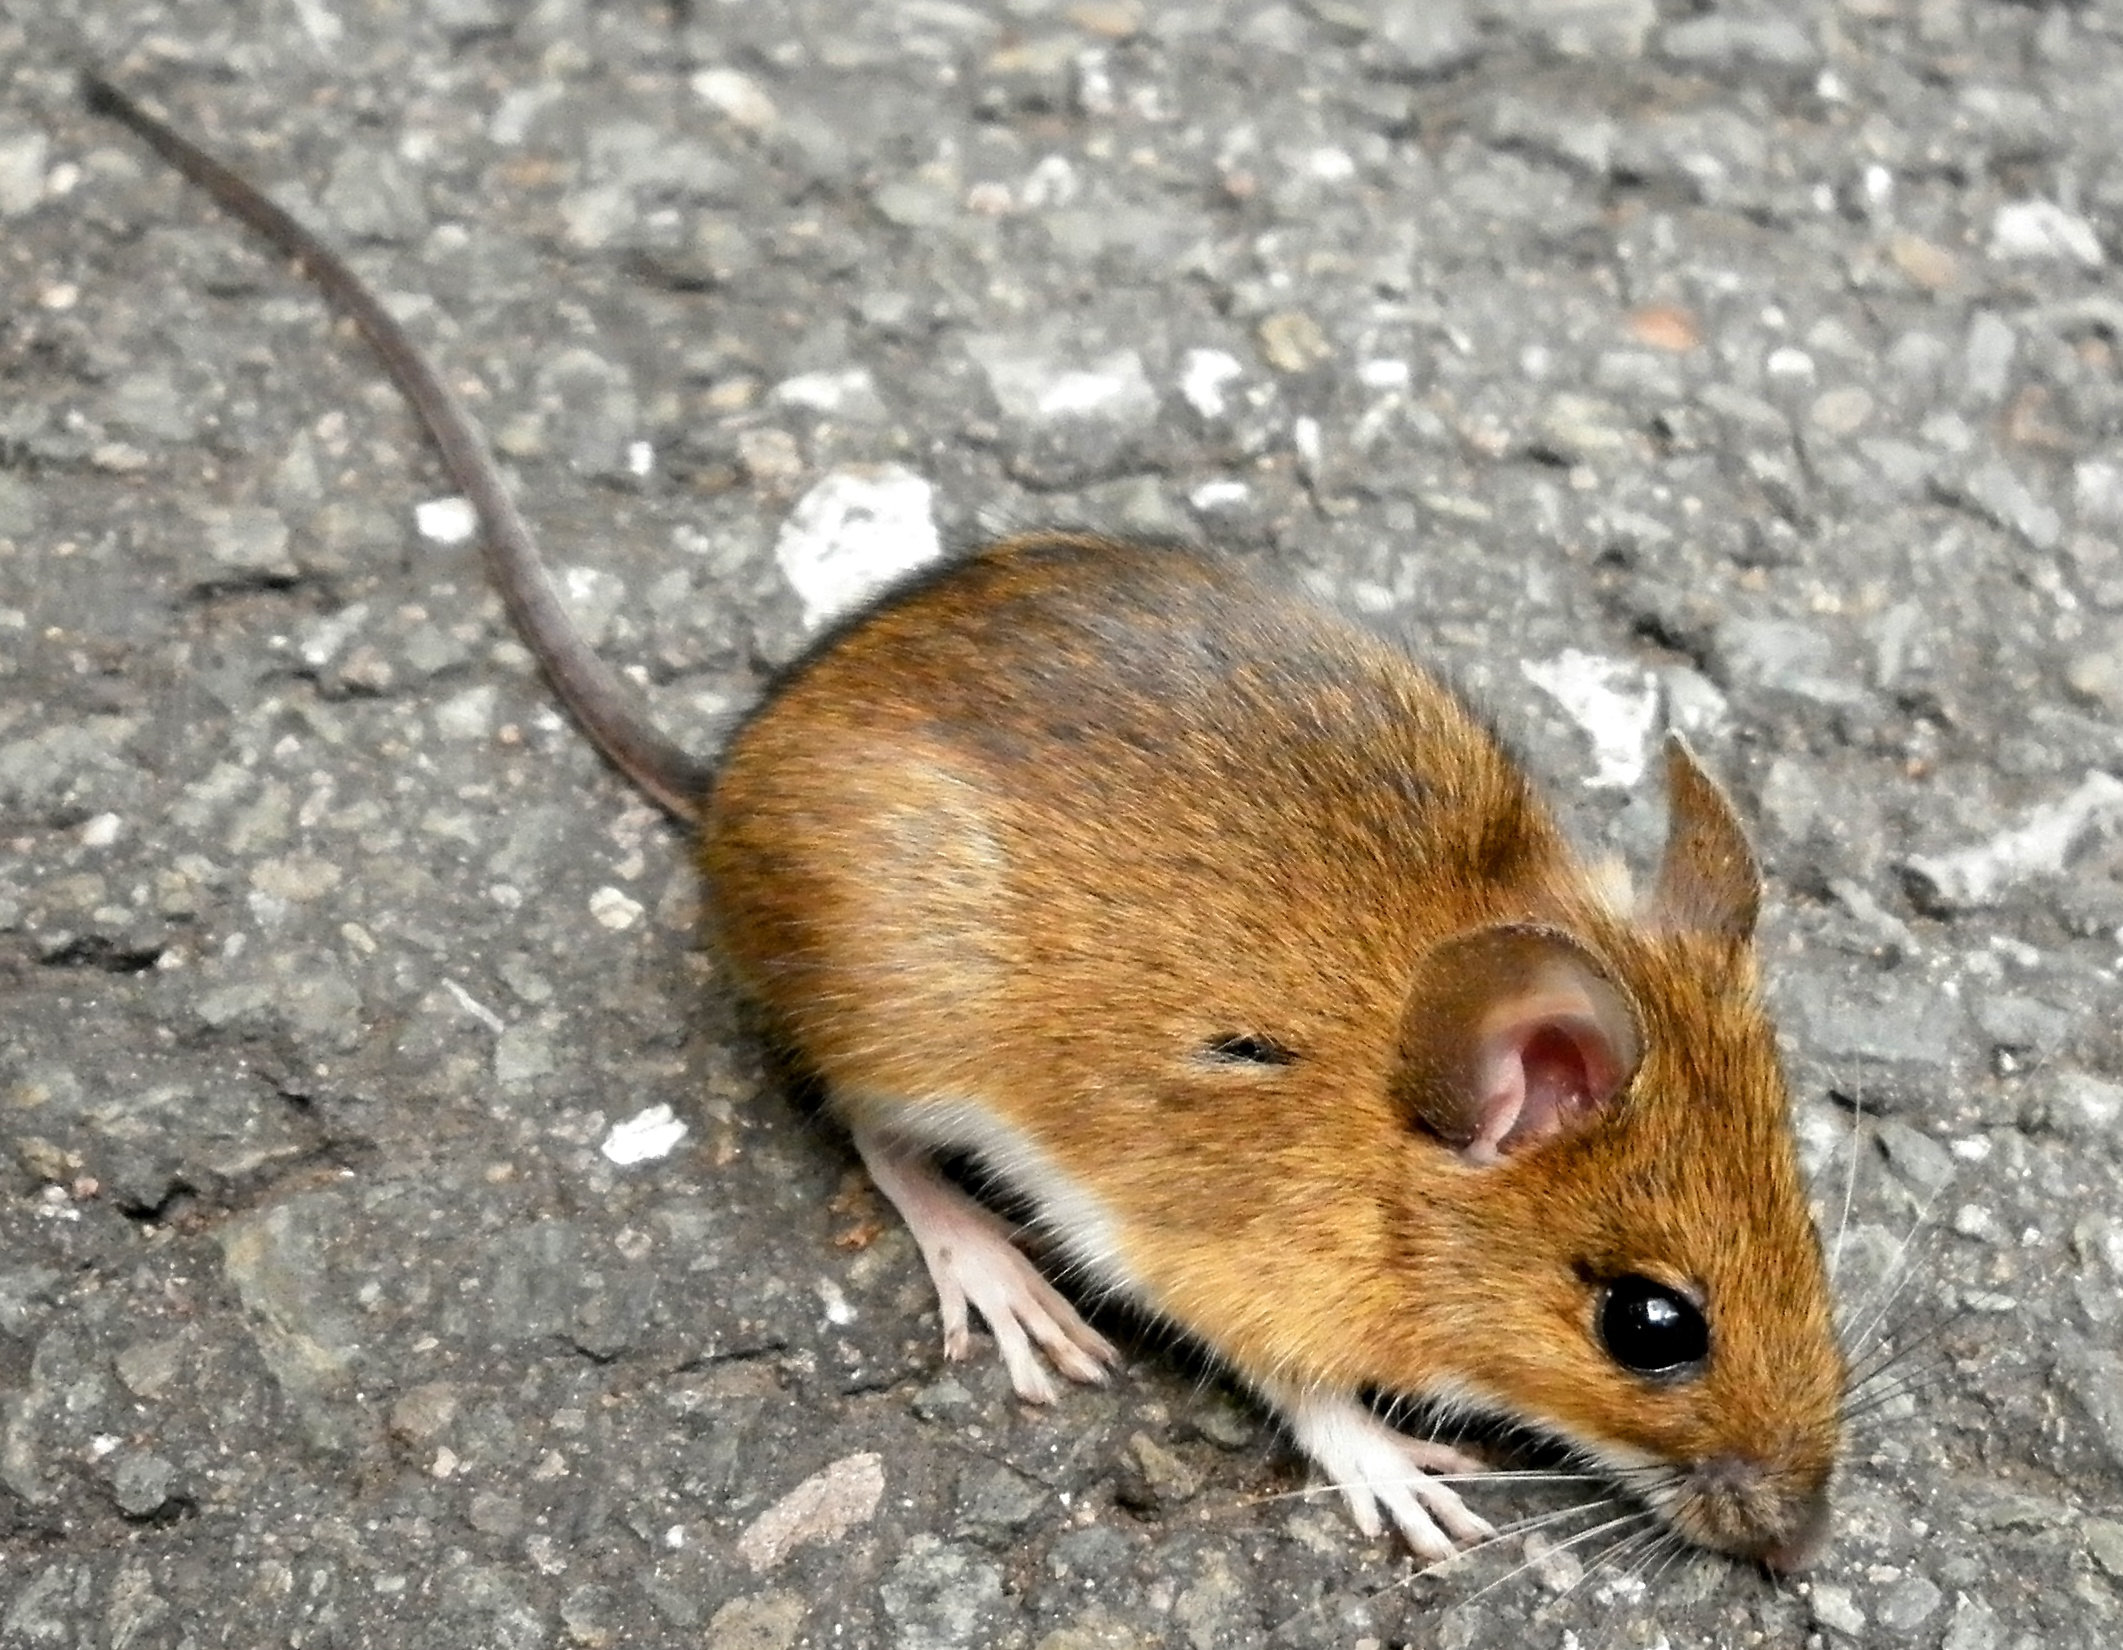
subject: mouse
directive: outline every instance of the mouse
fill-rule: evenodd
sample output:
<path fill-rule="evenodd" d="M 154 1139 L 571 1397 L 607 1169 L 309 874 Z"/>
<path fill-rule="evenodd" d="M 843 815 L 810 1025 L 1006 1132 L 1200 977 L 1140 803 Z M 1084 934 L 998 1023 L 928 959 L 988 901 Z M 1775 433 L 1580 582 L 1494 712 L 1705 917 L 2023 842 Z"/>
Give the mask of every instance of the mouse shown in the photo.
<path fill-rule="evenodd" d="M 1589 867 L 1499 734 L 1437 676 L 1377 634 L 1208 548 L 1059 530 L 1017 532 L 914 575 L 833 624 L 771 684 L 710 764 L 672 742 L 573 626 L 477 423 L 416 344 L 338 254 L 246 180 L 94 74 L 85 95 L 304 271 L 365 334 L 477 511 L 492 580 L 561 703 L 622 775 L 692 831 L 713 941 L 774 1047 L 820 1089 L 878 1189 L 904 1219 L 935 1288 L 947 1358 L 969 1356 L 977 1317 L 1025 1402 L 1110 1378 L 1118 1351 L 1021 1249 L 1019 1232 L 945 1169 L 967 1159 L 1017 1197 L 1067 1276 L 1189 1337 L 1262 1402 L 1372 1537 L 1391 1527 L 1418 1557 L 1436 1562 L 1494 1535 L 1457 1486 L 1482 1460 L 1388 1424 L 1382 1405 L 1524 1428 L 1615 1483 L 1676 1539 L 1786 1573 L 1813 1562 L 1828 1538 L 1848 1376 L 1756 956 L 1763 879 L 1735 805 L 1679 736 L 1664 745 L 1668 838 L 1641 892 Z"/>

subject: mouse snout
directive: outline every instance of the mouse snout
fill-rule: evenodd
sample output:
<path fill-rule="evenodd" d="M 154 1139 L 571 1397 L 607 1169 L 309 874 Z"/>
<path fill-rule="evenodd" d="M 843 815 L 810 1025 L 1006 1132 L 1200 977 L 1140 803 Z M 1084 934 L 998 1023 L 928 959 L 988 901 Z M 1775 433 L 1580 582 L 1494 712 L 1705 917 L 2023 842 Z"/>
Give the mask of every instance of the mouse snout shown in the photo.
<path fill-rule="evenodd" d="M 1704 1528 L 1698 1540 L 1787 1574 L 1809 1567 L 1826 1547 L 1831 1520 L 1828 1474 L 1803 1472 L 1735 1455 L 1718 1455 L 1700 1461 L 1686 1474 L 1686 1503 Z"/>
<path fill-rule="evenodd" d="M 1808 1568 L 1818 1560 L 1826 1548 L 1831 1525 L 1831 1501 L 1824 1485 L 1811 1499 L 1800 1522 L 1793 1531 L 1761 1554 L 1761 1561 L 1769 1568 L 1781 1574 L 1793 1574 Z"/>

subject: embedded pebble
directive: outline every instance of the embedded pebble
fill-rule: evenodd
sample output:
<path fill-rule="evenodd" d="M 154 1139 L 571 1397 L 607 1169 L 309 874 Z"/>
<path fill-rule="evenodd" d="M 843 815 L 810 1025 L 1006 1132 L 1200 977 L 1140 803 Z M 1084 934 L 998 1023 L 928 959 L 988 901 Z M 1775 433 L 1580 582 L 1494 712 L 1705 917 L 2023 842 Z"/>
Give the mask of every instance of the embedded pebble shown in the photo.
<path fill-rule="evenodd" d="M 925 479 L 900 465 L 840 469 L 828 475 L 801 498 L 781 529 L 774 551 L 776 563 L 802 602 L 804 627 L 815 631 L 856 606 L 896 578 L 930 564 L 942 554 L 942 543 L 932 515 L 932 489 Z"/>
<path fill-rule="evenodd" d="M 600 1147 L 602 1154 L 613 1163 L 625 1166 L 668 1156 L 689 1133 L 688 1125 L 677 1118 L 669 1104 L 660 1104 L 645 1109 L 632 1118 L 613 1126 Z"/>
<path fill-rule="evenodd" d="M 755 1574 L 778 1566 L 800 1545 L 834 1543 L 873 1517 L 886 1488 L 881 1456 L 867 1452 L 844 1457 L 802 1481 L 749 1523 L 737 1539 L 737 1552 Z"/>
<path fill-rule="evenodd" d="M 1632 662 L 1590 655 L 1571 648 L 1549 661 L 1522 661 L 1520 669 L 1527 679 L 1548 693 L 1593 741 L 1594 769 L 1586 783 L 1597 788 L 1627 788 L 1635 785 L 1645 772 L 1651 735 L 1657 720 L 1660 698 L 1656 679 Z"/>

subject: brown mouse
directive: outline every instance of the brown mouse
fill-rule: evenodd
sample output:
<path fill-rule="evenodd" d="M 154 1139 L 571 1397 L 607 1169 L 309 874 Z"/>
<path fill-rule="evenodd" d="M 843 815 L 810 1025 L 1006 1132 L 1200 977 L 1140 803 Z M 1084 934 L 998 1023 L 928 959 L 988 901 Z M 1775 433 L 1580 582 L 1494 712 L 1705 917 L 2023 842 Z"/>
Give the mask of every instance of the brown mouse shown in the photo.
<path fill-rule="evenodd" d="M 98 79 L 88 95 L 303 267 L 366 332 L 480 512 L 495 580 L 568 709 L 629 779 L 696 830 L 721 948 L 789 1055 L 820 1081 L 877 1183 L 908 1221 L 939 1292 L 948 1355 L 969 1350 L 969 1307 L 985 1320 L 1024 1399 L 1051 1401 L 1054 1375 L 1100 1381 L 1115 1353 L 1014 1247 L 1008 1226 L 939 1172 L 937 1153 L 970 1154 L 1034 1205 L 1038 1225 L 1085 1280 L 1190 1333 L 1261 1397 L 1374 1533 L 1385 1514 L 1426 1558 L 1489 1533 L 1437 1473 L 1479 1470 L 1458 1451 L 1405 1436 L 1374 1416 L 1369 1394 L 1530 1426 L 1622 1483 L 1682 1538 L 1785 1570 L 1807 1563 L 1825 1538 L 1846 1376 L 1753 955 L 1760 877 L 1733 807 L 1678 739 L 1667 745 L 1671 832 L 1651 891 L 1633 905 L 1586 871 L 1520 767 L 1458 699 L 1385 642 L 1199 551 L 1054 532 L 1011 537 L 889 593 L 824 636 L 738 729 L 714 773 L 656 734 L 632 695 L 573 632 L 474 422 L 395 322 L 333 253 L 261 194 Z"/>

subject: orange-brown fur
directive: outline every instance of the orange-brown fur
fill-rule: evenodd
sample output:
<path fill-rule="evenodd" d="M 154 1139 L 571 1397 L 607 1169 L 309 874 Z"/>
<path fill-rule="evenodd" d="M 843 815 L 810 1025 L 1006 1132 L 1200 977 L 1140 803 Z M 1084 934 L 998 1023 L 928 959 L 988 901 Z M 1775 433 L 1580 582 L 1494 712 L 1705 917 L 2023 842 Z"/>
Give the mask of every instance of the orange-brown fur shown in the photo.
<path fill-rule="evenodd" d="M 1746 940 L 1633 925 L 1604 905 L 1515 764 L 1444 689 L 1380 641 L 1186 551 L 1045 535 L 1008 542 L 861 619 L 803 664 L 734 742 L 704 817 L 701 854 L 727 955 L 773 1025 L 848 1113 L 975 1099 L 1032 1141 L 1115 1217 L 1135 1289 L 1247 1375 L 1409 1393 L 1468 1391 L 1574 1440 L 1684 1461 L 1736 1450 L 1816 1492 L 1833 1462 L 1841 1384 L 1819 1251 L 1797 1176 L 1781 1076 Z M 1437 943 L 1486 924 L 1529 921 L 1561 926 L 1605 961 L 1642 1016 L 1647 1051 L 1639 1075 L 1599 1124 L 1487 1169 L 1466 1164 L 1391 1101 L 1395 1041 L 1416 960 Z M 1595 1277 L 1626 1270 L 1700 1288 L 1713 1304 L 1717 1353 L 1703 1381 L 1657 1389 L 1615 1367 L 1591 1337 Z M 1204 1046 L 1233 1033 L 1267 1034 L 1297 1054 L 1286 1066 L 1235 1066 L 1203 1058 Z"/>
<path fill-rule="evenodd" d="M 1618 1461 L 1746 1462 L 1744 1495 L 1668 1497 L 1662 1508 L 1685 1534 L 1739 1552 L 1797 1551 L 1833 1464 L 1841 1377 L 1817 1244 L 1800 1193 L 1772 1040 L 1754 994 L 1752 861 L 1725 802 L 1687 760 L 1673 765 L 1675 830 L 1647 921 L 1625 922 L 1603 903 L 1513 763 L 1445 691 L 1381 642 L 1190 553 L 1053 534 L 1010 541 L 884 603 L 825 642 L 741 732 L 702 806 L 700 852 L 731 961 L 790 1046 L 858 1125 L 975 1104 L 1027 1142 L 1110 1221 L 1115 1278 L 1263 1386 L 1475 1398 Z M 1410 1095 L 1410 1040 L 1425 1024 L 1417 963 L 1446 940 L 1500 924 L 1543 924 L 1627 999 L 1645 1052 L 1632 1080 L 1587 1122 L 1496 1162 L 1475 1163 Z M 496 585 L 562 701 L 620 770 L 676 816 L 693 820 L 706 771 L 662 737 L 570 622 L 474 420 L 385 306 L 334 252 L 247 181 L 93 75 L 85 93 L 306 271 L 366 333 L 480 513 Z M 1598 1278 L 1636 1271 L 1702 1294 L 1714 1350 L 1701 1379 L 1662 1385 L 1622 1374 L 1594 1345 Z M 1248 1066 L 1204 1057 L 1207 1045 L 1232 1035 L 1265 1035 L 1295 1054 L 1290 1064 Z"/>

